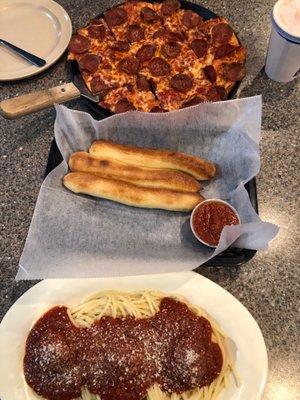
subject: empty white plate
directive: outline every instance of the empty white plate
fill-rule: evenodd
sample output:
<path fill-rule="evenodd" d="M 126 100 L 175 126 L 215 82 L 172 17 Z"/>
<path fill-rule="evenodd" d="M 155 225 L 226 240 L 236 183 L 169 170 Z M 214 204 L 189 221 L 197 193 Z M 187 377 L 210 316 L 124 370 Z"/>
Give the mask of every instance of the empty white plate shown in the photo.
<path fill-rule="evenodd" d="M 182 273 L 121 277 L 90 279 L 55 279 L 42 281 L 27 291 L 10 309 L 0 324 L 0 399 L 5 400 L 41 400 L 26 384 L 23 377 L 22 367 L 26 338 L 35 321 L 48 309 L 56 305 L 76 306 L 87 296 L 98 291 L 112 289 L 131 291 L 143 289 L 153 289 L 160 290 L 166 293 L 176 293 L 184 296 L 191 302 L 205 309 L 219 324 L 230 339 L 230 346 L 241 381 L 241 386 L 237 387 L 231 376 L 228 388 L 224 390 L 217 400 L 258 400 L 262 399 L 268 368 L 267 353 L 263 337 L 257 323 L 243 305 L 229 293 L 216 284 L 202 276 L 192 272 L 182 272 Z"/>
<path fill-rule="evenodd" d="M 72 32 L 72 25 L 69 17 L 65 10 L 58 4 L 51 0 L 0 0 L 0 38 L 12 43 L 13 44 L 46 60 L 46 65 L 40 68 L 33 65 L 23 59 L 0 44 L 0 81 L 21 79 L 37 74 L 50 67 L 62 55 L 69 43 Z"/>

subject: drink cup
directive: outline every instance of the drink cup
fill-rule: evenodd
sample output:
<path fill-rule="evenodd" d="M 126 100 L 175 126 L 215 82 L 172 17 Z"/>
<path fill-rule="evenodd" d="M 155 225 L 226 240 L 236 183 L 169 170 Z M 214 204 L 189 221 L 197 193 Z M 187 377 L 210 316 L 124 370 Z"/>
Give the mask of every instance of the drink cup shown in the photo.
<path fill-rule="evenodd" d="M 270 79 L 280 82 L 289 82 L 296 78 L 300 73 L 300 0 L 279 0 L 274 6 L 271 18 L 272 22 L 272 29 L 269 44 L 265 68 L 265 71 Z"/>

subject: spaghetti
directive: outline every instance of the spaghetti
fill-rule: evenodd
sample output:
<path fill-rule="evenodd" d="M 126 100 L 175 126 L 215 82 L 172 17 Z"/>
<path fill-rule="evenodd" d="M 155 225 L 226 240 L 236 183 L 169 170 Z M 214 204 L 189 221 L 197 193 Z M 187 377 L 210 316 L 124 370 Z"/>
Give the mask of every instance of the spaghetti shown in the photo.
<path fill-rule="evenodd" d="M 27 340 L 24 364 L 25 376 L 28 384 L 36 390 L 39 395 L 47 392 L 39 391 L 39 386 L 30 381 L 30 352 L 36 362 L 42 363 L 42 368 L 51 362 L 51 357 L 41 358 L 36 349 L 41 345 L 33 344 L 37 337 L 42 338 L 42 346 L 46 347 L 48 352 L 57 345 L 60 353 L 64 356 L 62 344 L 57 342 L 57 333 L 53 331 L 48 331 L 49 326 L 54 325 L 62 327 L 62 331 L 67 332 L 69 344 L 74 334 L 74 341 L 80 343 L 88 343 L 90 353 L 87 357 L 83 351 L 80 357 L 87 358 L 89 363 L 96 361 L 84 378 L 80 375 L 73 374 L 77 367 L 68 354 L 69 366 L 66 371 L 61 370 L 60 377 L 68 376 L 70 392 L 67 387 L 61 398 L 71 399 L 73 394 L 78 393 L 80 400 L 102 400 L 100 396 L 91 393 L 100 393 L 97 380 L 99 365 L 99 357 L 98 351 L 99 345 L 111 347 L 119 331 L 119 339 L 129 334 L 127 340 L 118 342 L 114 352 L 105 356 L 121 358 L 125 356 L 127 365 L 132 361 L 132 369 L 136 371 L 135 375 L 129 372 L 129 377 L 134 376 L 134 382 L 129 390 L 132 395 L 131 399 L 142 398 L 149 400 L 216 400 L 223 389 L 227 386 L 230 374 L 235 371 L 225 344 L 225 335 L 218 326 L 206 312 L 179 296 L 171 296 L 155 291 L 142 291 L 134 293 L 107 291 L 94 294 L 88 298 L 81 304 L 70 309 L 59 307 L 52 309 L 39 320 Z M 197 328 L 191 321 L 196 321 L 203 324 L 197 335 L 203 334 L 203 343 L 207 340 L 207 346 L 211 349 L 206 354 L 207 347 L 200 348 L 200 354 L 204 351 L 204 364 L 211 365 L 211 371 L 206 369 L 204 381 L 209 383 L 194 388 L 198 385 L 192 385 L 194 377 L 187 376 L 185 382 L 183 377 L 185 372 L 192 375 L 190 371 L 195 371 L 195 359 L 199 356 L 193 349 L 193 341 L 184 337 L 181 345 L 177 346 L 177 358 L 171 359 L 170 363 L 176 362 L 181 363 L 183 351 L 186 363 L 188 358 L 189 364 L 183 364 L 178 381 L 175 373 L 171 386 L 163 380 L 159 384 L 149 378 L 151 369 L 159 360 L 158 352 L 150 354 L 150 358 L 158 358 L 144 368 L 143 358 L 149 359 L 149 354 L 145 357 L 144 353 L 139 351 L 139 341 L 134 341 L 136 338 L 134 332 L 138 332 L 140 342 L 149 339 L 148 329 L 165 326 L 159 335 L 163 336 L 165 331 L 164 342 L 168 341 L 168 336 L 175 328 L 171 326 L 180 323 L 175 330 L 189 328 L 187 321 L 190 317 L 190 328 Z M 120 381 L 120 388 L 113 382 L 108 384 L 108 392 L 103 392 L 103 399 L 118 397 L 117 393 L 127 386 Z M 114 368 L 118 368 L 118 363 L 108 372 L 107 379 L 116 373 Z M 170 336 L 170 343 L 182 337 Z M 132 340 L 131 347 L 122 347 L 126 343 Z M 109 368 L 107 361 L 103 361 L 100 365 Z M 44 340 L 44 336 L 51 337 L 50 343 Z M 91 335 L 96 339 L 94 349 Z M 53 396 L 44 396 L 51 399 L 60 398 Z M 158 336 L 151 344 L 159 342 Z M 172 370 L 172 365 L 167 366 L 167 370 Z M 116 393 L 111 386 L 117 386 Z M 118 379 L 128 379 L 120 375 Z M 197 342 L 201 342 L 200 338 L 196 336 Z M 181 390 L 187 386 L 190 390 Z M 178 319 L 177 311 L 182 319 Z M 109 341 L 105 342 L 105 334 Z M 138 385 L 139 379 L 141 383 L 140 389 Z M 137 354 L 132 358 L 133 353 Z"/>

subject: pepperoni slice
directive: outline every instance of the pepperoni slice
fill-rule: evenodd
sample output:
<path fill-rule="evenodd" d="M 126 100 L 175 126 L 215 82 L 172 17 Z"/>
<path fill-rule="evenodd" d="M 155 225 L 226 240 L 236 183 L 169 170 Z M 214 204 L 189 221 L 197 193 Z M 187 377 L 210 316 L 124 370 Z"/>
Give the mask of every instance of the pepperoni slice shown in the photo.
<path fill-rule="evenodd" d="M 209 21 L 203 21 L 196 27 L 196 31 L 198 38 L 203 38 L 205 39 L 209 42 L 211 39 L 210 31 L 210 27 L 205 24 Z"/>
<path fill-rule="evenodd" d="M 162 4 L 161 11 L 162 15 L 166 17 L 171 15 L 177 11 L 180 7 L 180 2 L 177 0 L 165 0 Z"/>
<path fill-rule="evenodd" d="M 104 60 L 106 59 L 102 60 L 101 63 L 101 67 L 104 69 L 111 71 L 112 69 L 112 65 L 109 59 Z"/>
<path fill-rule="evenodd" d="M 146 23 L 152 23 L 157 21 L 160 19 L 158 14 L 155 11 L 148 7 L 145 7 L 141 9 L 140 16 L 142 21 Z"/>
<path fill-rule="evenodd" d="M 128 42 L 126 41 L 115 41 L 110 47 L 112 50 L 122 52 L 127 52 L 129 50 L 130 46 Z"/>
<path fill-rule="evenodd" d="M 113 8 L 104 13 L 108 26 L 111 27 L 117 26 L 122 24 L 127 21 L 128 18 L 127 13 L 124 8 L 120 7 L 116 7 L 118 8 Z"/>
<path fill-rule="evenodd" d="M 236 62 L 232 63 L 223 65 L 223 75 L 228 79 L 231 81 L 235 82 L 236 81 L 241 81 L 245 76 L 246 72 L 245 67 L 243 64 Z"/>
<path fill-rule="evenodd" d="M 155 32 L 154 33 L 152 37 L 153 37 L 153 39 L 159 38 L 164 36 L 167 35 L 168 31 L 166 28 L 162 27 L 160 28 Z"/>
<path fill-rule="evenodd" d="M 207 41 L 203 39 L 196 39 L 192 41 L 190 46 L 198 58 L 202 58 L 206 56 L 208 49 L 209 46 Z"/>
<path fill-rule="evenodd" d="M 163 59 L 159 57 L 155 57 L 157 58 L 153 58 L 149 63 L 149 69 L 152 75 L 157 76 L 165 76 L 169 74 L 171 70 L 170 67 L 170 65 Z"/>
<path fill-rule="evenodd" d="M 201 103 L 204 102 L 204 99 L 198 96 L 196 96 L 187 101 L 182 104 L 182 108 L 184 108 L 196 105 Z"/>
<path fill-rule="evenodd" d="M 80 54 L 85 52 L 88 50 L 90 42 L 89 41 L 86 37 L 85 37 L 81 35 L 77 34 L 72 37 L 68 46 L 69 51 L 73 53 Z"/>
<path fill-rule="evenodd" d="M 167 36 L 168 36 L 170 40 L 176 41 L 180 41 L 181 42 L 185 40 L 186 38 L 184 34 L 180 32 L 169 31 L 168 33 L 167 31 Z"/>
<path fill-rule="evenodd" d="M 215 70 L 213 66 L 211 65 L 207 65 L 209 66 L 205 66 L 203 70 L 206 77 L 211 83 L 215 83 L 217 75 Z"/>
<path fill-rule="evenodd" d="M 87 28 L 89 36 L 93 38 L 101 40 L 105 38 L 106 34 L 106 30 L 105 26 L 101 25 L 92 25 Z"/>
<path fill-rule="evenodd" d="M 144 39 L 145 36 L 144 29 L 140 26 L 136 24 L 132 24 L 134 25 L 130 25 L 127 32 L 127 39 L 131 42 L 136 42 L 141 40 Z"/>
<path fill-rule="evenodd" d="M 214 26 L 213 27 L 211 33 L 213 42 L 223 43 L 222 44 L 228 43 L 232 36 L 233 32 L 232 28 L 226 23 L 221 23 Z"/>
<path fill-rule="evenodd" d="M 80 69 L 88 72 L 93 73 L 97 70 L 101 61 L 101 58 L 98 56 L 94 54 L 85 54 L 78 62 Z"/>
<path fill-rule="evenodd" d="M 91 88 L 91 92 L 94 94 L 98 94 L 100 97 L 100 99 L 103 99 L 109 91 L 111 88 L 98 76 L 94 76 L 91 81 L 90 84 Z"/>
<path fill-rule="evenodd" d="M 89 25 L 103 25 L 103 21 L 100 19 L 98 19 L 94 18 L 96 19 L 91 19 L 89 23 Z"/>
<path fill-rule="evenodd" d="M 122 72 L 126 73 L 129 75 L 136 75 L 139 69 L 139 61 L 136 57 L 132 56 L 128 56 L 130 57 L 126 57 L 121 60 L 118 65 L 118 69 Z"/>
<path fill-rule="evenodd" d="M 215 88 L 217 91 L 219 95 L 221 100 L 226 100 L 227 98 L 227 92 L 225 88 L 221 86 L 215 86 Z"/>
<path fill-rule="evenodd" d="M 168 88 L 167 90 L 160 92 L 158 98 L 162 105 L 167 105 L 168 108 L 168 104 L 172 104 L 176 105 L 180 103 L 182 99 L 182 94 L 179 92 L 171 88 Z"/>
<path fill-rule="evenodd" d="M 177 74 L 171 78 L 170 83 L 171 86 L 178 91 L 182 92 L 186 92 L 190 90 L 193 86 L 193 81 L 191 77 L 185 74 Z"/>
<path fill-rule="evenodd" d="M 168 58 L 175 58 L 180 54 L 181 48 L 180 44 L 179 44 L 175 41 L 169 41 L 163 45 L 161 49 L 164 56 Z"/>
<path fill-rule="evenodd" d="M 147 79 L 144 75 L 140 74 L 139 74 L 136 79 L 136 84 L 138 89 L 142 91 L 149 91 L 150 89 L 150 87 Z"/>
<path fill-rule="evenodd" d="M 224 44 L 216 48 L 215 47 L 214 54 L 215 58 L 218 59 L 225 57 L 231 54 L 237 47 L 231 45 L 227 43 L 228 44 Z"/>
<path fill-rule="evenodd" d="M 210 87 L 205 96 L 208 101 L 219 101 L 221 98 L 219 92 L 215 87 Z"/>
<path fill-rule="evenodd" d="M 148 44 L 149 45 L 144 45 L 137 51 L 136 56 L 141 62 L 150 60 L 151 59 L 152 59 L 155 54 L 156 50 L 156 47 L 157 46 Z"/>
<path fill-rule="evenodd" d="M 190 10 L 188 10 L 184 12 L 184 14 L 182 18 L 182 23 L 189 29 L 195 28 L 202 20 L 200 16 L 196 13 Z"/>
<path fill-rule="evenodd" d="M 136 109 L 133 104 L 126 99 L 122 99 L 118 101 L 115 106 L 115 113 L 123 113 L 131 110 L 135 110 Z"/>

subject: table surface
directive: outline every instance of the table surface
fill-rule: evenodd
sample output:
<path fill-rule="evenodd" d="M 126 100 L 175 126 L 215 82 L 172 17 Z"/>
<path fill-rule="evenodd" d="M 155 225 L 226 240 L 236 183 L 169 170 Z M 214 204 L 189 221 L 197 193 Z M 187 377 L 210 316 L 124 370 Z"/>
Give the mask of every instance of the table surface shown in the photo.
<path fill-rule="evenodd" d="M 268 251 L 259 253 L 248 263 L 239 267 L 199 267 L 198 272 L 224 287 L 245 305 L 257 321 L 264 335 L 269 355 L 269 377 L 264 400 L 294 400 L 300 397 L 299 331 L 299 256 L 297 216 L 297 180 L 298 176 L 297 141 L 299 134 L 299 80 L 284 84 L 271 81 L 266 76 L 263 69 L 270 30 L 270 15 L 274 0 L 218 0 L 203 0 L 201 4 L 228 18 L 248 51 L 247 76 L 240 87 L 238 98 L 259 94 L 263 95 L 263 114 L 261 147 L 262 161 L 261 171 L 257 178 L 260 218 L 280 225 L 280 232 L 270 245 Z M 1 219 L 0 320 L 17 298 L 36 282 L 31 281 L 15 282 L 14 279 L 44 173 L 55 117 L 54 108 L 13 121 L 6 121 L 0 117 L 1 146 L 0 161 L 1 199 Z M 64 56 L 61 60 L 41 75 L 23 81 L 0 84 L 0 100 L 10 97 L 61 84 L 69 80 Z M 85 0 L 60 0 L 59 2 L 69 13 L 75 29 L 85 24 L 88 20 L 116 2 Z M 82 109 L 82 105 L 78 100 L 67 104 L 70 108 Z"/>

